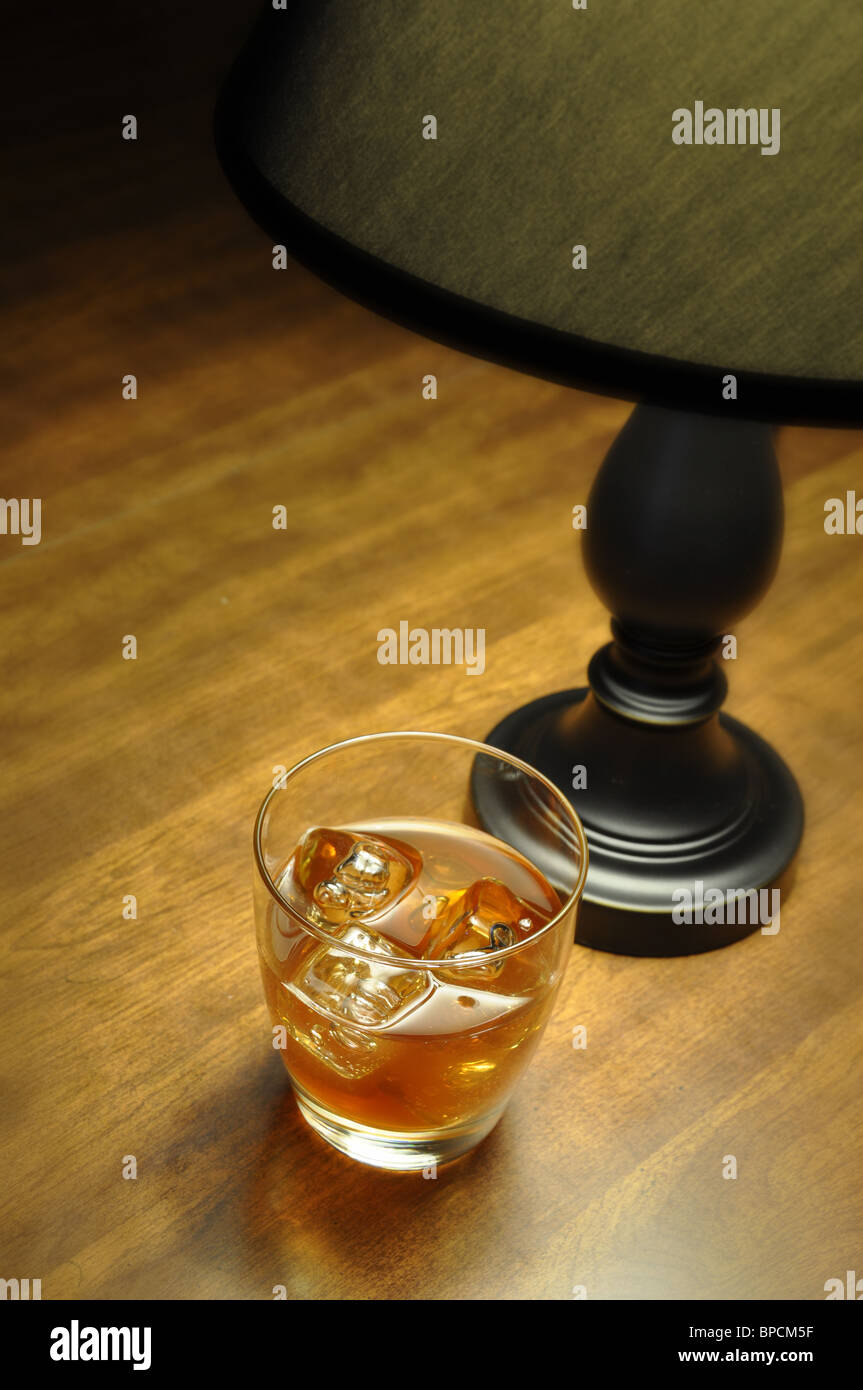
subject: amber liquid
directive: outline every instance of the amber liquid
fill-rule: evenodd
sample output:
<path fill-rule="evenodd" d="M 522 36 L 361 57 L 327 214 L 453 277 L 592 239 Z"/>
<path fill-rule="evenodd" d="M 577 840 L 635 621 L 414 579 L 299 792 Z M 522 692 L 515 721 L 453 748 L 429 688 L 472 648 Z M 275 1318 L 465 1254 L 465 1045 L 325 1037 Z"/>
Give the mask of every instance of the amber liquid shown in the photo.
<path fill-rule="evenodd" d="M 423 865 L 417 889 L 372 924 L 400 956 L 416 956 L 416 968 L 377 966 L 351 956 L 348 946 L 333 950 L 296 923 L 273 900 L 259 919 L 259 949 L 266 1000 L 285 1065 L 299 1093 L 332 1115 L 376 1130 L 417 1133 L 457 1126 L 499 1112 L 532 1055 L 550 1010 L 567 952 L 561 947 L 563 926 L 535 935 L 561 910 L 559 895 L 526 859 L 482 831 L 450 823 L 404 818 L 349 827 L 356 833 L 408 843 L 421 853 Z M 498 880 L 520 899 L 529 914 L 519 929 L 520 948 L 506 956 L 462 965 L 457 955 L 438 971 L 422 970 L 422 954 L 431 916 L 444 914 L 469 885 L 484 877 Z M 349 986 L 354 980 L 358 993 L 378 988 L 377 975 L 383 976 L 388 999 L 398 995 L 400 1005 L 382 1018 L 362 1022 L 363 1006 Z M 316 988 L 322 978 L 331 979 L 335 962 L 344 1002 Z"/>

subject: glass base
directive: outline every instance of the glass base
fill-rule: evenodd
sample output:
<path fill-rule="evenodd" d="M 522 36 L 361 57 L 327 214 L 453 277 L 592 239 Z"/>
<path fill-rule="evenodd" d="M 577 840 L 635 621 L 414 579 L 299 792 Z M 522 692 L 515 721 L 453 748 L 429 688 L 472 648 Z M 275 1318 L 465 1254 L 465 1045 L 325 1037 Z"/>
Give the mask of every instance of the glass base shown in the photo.
<path fill-rule="evenodd" d="M 375 1129 L 341 1117 L 323 1107 L 293 1085 L 299 1111 L 317 1134 L 333 1147 L 350 1158 L 371 1166 L 393 1171 L 416 1172 L 428 1169 L 431 1177 L 436 1168 L 461 1156 L 479 1144 L 493 1129 L 505 1108 L 458 1126 L 437 1130 L 415 1131 L 387 1131 Z"/>

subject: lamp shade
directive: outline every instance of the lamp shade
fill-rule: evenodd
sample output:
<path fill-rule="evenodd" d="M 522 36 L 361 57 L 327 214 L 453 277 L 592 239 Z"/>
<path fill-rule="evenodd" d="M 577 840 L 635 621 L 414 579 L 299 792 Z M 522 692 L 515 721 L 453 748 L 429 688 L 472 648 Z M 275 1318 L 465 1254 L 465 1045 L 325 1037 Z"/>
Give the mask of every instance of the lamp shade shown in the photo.
<path fill-rule="evenodd" d="M 863 201 L 860 152 L 863 147 L 863 9 L 858 0 L 836 0 L 827 11 L 808 0 L 731 0 L 719 7 L 688 0 L 573 4 L 568 0 L 414 0 L 292 0 L 283 10 L 268 6 L 225 87 L 216 120 L 222 161 L 240 196 L 273 237 L 345 291 L 434 337 L 553 379 L 688 408 L 728 411 L 723 381 L 736 377 L 736 409 L 752 419 L 863 421 L 863 318 L 860 289 Z"/>

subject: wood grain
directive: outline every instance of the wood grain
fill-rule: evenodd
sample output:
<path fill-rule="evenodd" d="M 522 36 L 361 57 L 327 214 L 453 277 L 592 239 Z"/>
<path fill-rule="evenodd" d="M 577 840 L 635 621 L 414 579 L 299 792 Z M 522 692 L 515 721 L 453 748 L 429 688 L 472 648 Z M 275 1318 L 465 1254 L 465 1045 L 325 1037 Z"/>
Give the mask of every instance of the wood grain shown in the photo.
<path fill-rule="evenodd" d="M 0 535 L 0 638 L 4 655 L 0 987 L 0 1203 L 0 1277 L 43 1278 L 43 1298 L 269 1298 L 278 1283 L 294 1298 L 568 1298 L 578 1284 L 593 1298 L 824 1298 L 824 1281 L 861 1267 L 861 1088 L 860 803 L 863 538 L 825 536 L 822 504 L 863 480 L 863 442 L 851 432 L 785 430 L 779 442 L 788 506 L 784 562 L 766 601 L 741 627 L 728 708 L 772 739 L 800 778 L 809 816 L 796 886 L 779 931 L 700 958 L 649 961 L 575 951 L 555 1016 L 508 1113 L 484 1146 L 431 1181 L 365 1170 L 327 1149 L 300 1121 L 268 1033 L 255 956 L 251 893 L 251 822 L 274 767 L 349 734 L 409 726 L 481 737 L 507 709 L 536 695 L 579 682 L 608 621 L 585 581 L 569 520 L 629 408 L 461 357 L 375 318 L 296 269 L 274 273 L 268 247 L 225 187 L 209 145 L 208 116 L 220 70 L 237 43 L 237 18 L 186 68 L 174 57 L 144 140 L 130 150 L 118 137 L 123 82 L 104 64 L 103 110 L 94 97 L 72 131 L 29 125 L 11 161 L 23 234 L 7 250 L 14 273 L 6 324 L 3 495 L 43 497 L 42 544 Z M 453 668 L 380 667 L 375 634 L 405 617 L 415 625 L 486 627 L 488 663 L 482 679 Z M 71 214 L 53 234 L 35 214 L 47 201 L 39 171 L 51 170 L 53 204 Z M 120 378 L 137 373 L 139 401 L 121 400 Z M 422 400 L 421 377 L 439 376 L 439 400 Z M 121 660 L 122 636 L 137 635 L 138 661 Z M 137 895 L 139 920 L 122 919 L 123 895 Z M 288 507 L 288 530 L 272 530 L 274 505 Z M 588 1049 L 572 1050 L 574 1025 L 588 1026 Z M 137 1156 L 138 1180 L 121 1178 L 126 1154 Z M 736 1182 L 721 1178 L 725 1154 L 739 1162 Z"/>

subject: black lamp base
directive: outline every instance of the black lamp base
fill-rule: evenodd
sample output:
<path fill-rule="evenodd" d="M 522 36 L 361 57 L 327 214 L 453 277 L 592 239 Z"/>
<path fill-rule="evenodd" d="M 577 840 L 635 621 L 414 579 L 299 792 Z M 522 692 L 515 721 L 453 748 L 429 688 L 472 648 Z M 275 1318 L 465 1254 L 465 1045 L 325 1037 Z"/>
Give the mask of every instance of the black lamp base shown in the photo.
<path fill-rule="evenodd" d="M 576 934 L 578 943 L 623 954 L 661 956 L 696 953 L 727 945 L 767 925 L 775 900 L 769 892 L 743 901 L 738 895 L 751 890 L 788 890 L 793 859 L 802 834 L 803 808 L 798 786 L 784 762 L 766 742 L 737 720 L 721 713 L 684 727 L 631 723 L 603 705 L 588 687 L 550 694 L 512 712 L 487 735 L 485 742 L 523 758 L 553 781 L 568 797 L 583 820 L 589 844 L 590 867 Z M 478 817 L 485 830 L 515 844 L 542 869 L 543 849 L 532 837 L 530 810 L 521 800 L 522 782 L 484 777 L 471 788 Z M 690 893 L 692 920 L 674 921 L 689 905 L 680 890 Z M 709 891 L 720 890 L 724 901 L 720 909 Z"/>
<path fill-rule="evenodd" d="M 789 888 L 791 866 L 803 831 L 803 806 L 796 782 L 781 758 L 755 732 L 719 711 L 726 693 L 726 659 L 737 655 L 736 623 L 755 605 L 775 574 L 781 547 L 783 516 L 781 484 L 769 429 L 733 417 L 722 423 L 642 405 L 634 410 L 599 470 L 589 496 L 582 548 L 588 579 L 611 612 L 613 641 L 596 652 L 588 666 L 588 687 L 545 696 L 511 713 L 485 739 L 538 768 L 568 796 L 586 827 L 590 864 L 576 939 L 593 947 L 634 955 L 677 955 L 715 949 L 766 927 L 775 931 L 776 889 Z M 517 780 L 474 775 L 472 789 L 478 819 L 486 829 L 522 849 L 555 882 Z"/>

